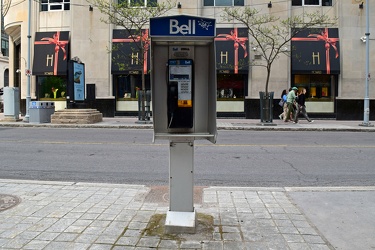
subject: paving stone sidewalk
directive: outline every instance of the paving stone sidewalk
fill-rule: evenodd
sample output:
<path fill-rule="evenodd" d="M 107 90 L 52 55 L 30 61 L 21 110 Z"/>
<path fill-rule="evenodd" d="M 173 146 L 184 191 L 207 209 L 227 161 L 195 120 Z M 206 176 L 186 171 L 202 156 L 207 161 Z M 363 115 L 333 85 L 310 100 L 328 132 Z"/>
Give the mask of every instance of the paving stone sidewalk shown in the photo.
<path fill-rule="evenodd" d="M 319 232 L 289 198 L 284 188 L 250 188 L 208 187 L 202 188 L 202 201 L 195 204 L 196 212 L 213 216 L 213 229 L 211 233 L 183 234 L 172 237 L 149 236 L 145 230 L 151 217 L 156 214 L 165 214 L 168 209 L 168 203 L 164 201 L 150 202 L 146 198 L 152 188 L 140 185 L 97 184 L 64 182 L 49 182 L 6 180 L 0 180 L 0 194 L 9 194 L 20 198 L 19 204 L 13 207 L 0 212 L 0 249 L 158 249 L 301 249 L 333 249 Z"/>

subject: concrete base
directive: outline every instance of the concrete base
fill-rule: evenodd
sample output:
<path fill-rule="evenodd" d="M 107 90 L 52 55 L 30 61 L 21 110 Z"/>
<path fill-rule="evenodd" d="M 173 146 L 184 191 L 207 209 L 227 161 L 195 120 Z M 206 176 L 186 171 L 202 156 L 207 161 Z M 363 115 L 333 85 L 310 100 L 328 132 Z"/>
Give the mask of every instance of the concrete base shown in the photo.
<path fill-rule="evenodd" d="M 195 209 L 194 208 L 194 212 L 187 212 L 169 211 L 167 212 L 165 224 L 165 233 L 172 234 L 187 233 L 194 234 L 196 230 L 196 222 L 197 218 Z"/>
<path fill-rule="evenodd" d="M 0 121 L 3 122 L 17 122 L 22 120 L 23 119 L 17 118 L 14 116 L 12 116 L 4 115 L 4 118 Z"/>
<path fill-rule="evenodd" d="M 262 123 L 257 123 L 258 126 L 277 126 L 277 124 L 276 123 L 268 122 L 260 122 Z"/>
<path fill-rule="evenodd" d="M 98 111 L 94 109 L 66 109 L 64 110 L 60 110 L 56 111 L 52 116 L 51 114 L 51 123 L 54 124 L 91 124 L 93 123 L 102 122 L 102 114 Z"/>
<path fill-rule="evenodd" d="M 150 120 L 138 120 L 134 123 L 139 124 L 151 124 L 154 123 Z"/>
<path fill-rule="evenodd" d="M 370 127 L 374 127 L 374 125 L 369 122 L 370 123 L 364 123 L 364 121 L 361 125 L 360 123 L 359 126 Z"/>

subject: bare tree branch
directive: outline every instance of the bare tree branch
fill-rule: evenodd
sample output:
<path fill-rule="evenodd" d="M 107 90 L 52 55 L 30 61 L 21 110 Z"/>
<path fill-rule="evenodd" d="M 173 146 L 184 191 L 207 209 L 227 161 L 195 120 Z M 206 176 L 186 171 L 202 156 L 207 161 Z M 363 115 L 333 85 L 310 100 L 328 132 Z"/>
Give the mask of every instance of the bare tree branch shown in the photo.
<path fill-rule="evenodd" d="M 224 13 L 222 17 L 224 21 L 236 21 L 238 22 L 247 28 L 249 36 L 252 38 L 253 44 L 258 49 L 263 60 L 260 64 L 256 64 L 250 61 L 250 65 L 255 66 L 262 66 L 266 68 L 267 72 L 267 76 L 265 86 L 265 92 L 268 93 L 269 81 L 273 62 L 281 55 L 290 55 L 284 48 L 288 45 L 292 38 L 302 31 L 311 28 L 336 24 L 336 19 L 331 19 L 329 16 L 322 14 L 318 11 L 311 13 L 305 13 L 284 19 L 271 14 L 260 14 L 260 11 L 254 8 L 250 7 L 239 8 L 235 7 L 229 7 L 224 9 Z"/>
<path fill-rule="evenodd" d="M 150 18 L 158 17 L 164 15 L 176 5 L 169 0 L 163 1 L 163 3 L 156 3 L 151 6 L 136 5 L 137 1 L 130 1 L 124 0 L 124 1 L 102 0 L 87 0 L 90 4 L 98 9 L 104 16 L 101 21 L 108 24 L 112 24 L 116 26 L 121 27 L 126 30 L 129 35 L 128 39 L 132 39 L 134 43 L 131 43 L 137 47 L 134 52 L 138 52 L 140 57 L 137 61 L 143 68 L 144 64 L 144 54 L 148 49 L 148 41 L 144 41 L 143 37 L 142 30 L 148 28 L 149 24 Z M 142 120 L 145 120 L 145 108 L 144 104 L 145 100 L 145 73 L 142 69 L 142 89 L 143 93 L 142 108 Z M 127 66 L 120 60 L 118 63 L 119 68 L 123 69 Z M 113 46 L 112 50 L 117 48 Z M 127 55 L 125 56 L 131 57 L 131 55 Z"/>

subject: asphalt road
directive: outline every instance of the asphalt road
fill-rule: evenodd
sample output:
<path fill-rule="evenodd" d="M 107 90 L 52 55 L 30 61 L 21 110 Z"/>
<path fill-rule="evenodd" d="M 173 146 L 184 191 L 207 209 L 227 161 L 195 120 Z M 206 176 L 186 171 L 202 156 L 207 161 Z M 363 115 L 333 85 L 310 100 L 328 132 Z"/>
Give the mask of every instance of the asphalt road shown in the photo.
<path fill-rule="evenodd" d="M 207 141 L 196 141 L 194 153 L 195 165 L 195 185 L 240 186 L 281 186 L 375 186 L 375 133 L 357 132 L 336 132 L 236 131 L 219 131 L 217 144 L 213 145 Z M 64 181 L 120 183 L 154 185 L 168 185 L 169 146 L 167 141 L 158 141 L 152 143 L 152 130 L 73 128 L 0 128 L 0 178 L 11 179 L 53 180 Z"/>

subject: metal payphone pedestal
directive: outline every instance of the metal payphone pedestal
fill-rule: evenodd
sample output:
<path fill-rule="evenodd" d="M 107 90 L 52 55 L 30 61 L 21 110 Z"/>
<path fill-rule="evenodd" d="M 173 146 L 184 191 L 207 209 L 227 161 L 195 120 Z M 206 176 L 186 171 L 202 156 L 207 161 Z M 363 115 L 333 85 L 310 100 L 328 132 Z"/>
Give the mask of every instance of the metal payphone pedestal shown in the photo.
<path fill-rule="evenodd" d="M 165 225 L 165 229 L 166 233 L 195 233 L 196 223 L 196 212 L 193 205 L 194 185 L 193 186 L 194 164 L 194 146 L 193 142 L 178 142 L 170 141 L 170 157 L 169 168 L 170 178 L 169 182 L 170 186 L 170 209 L 167 213 Z"/>

